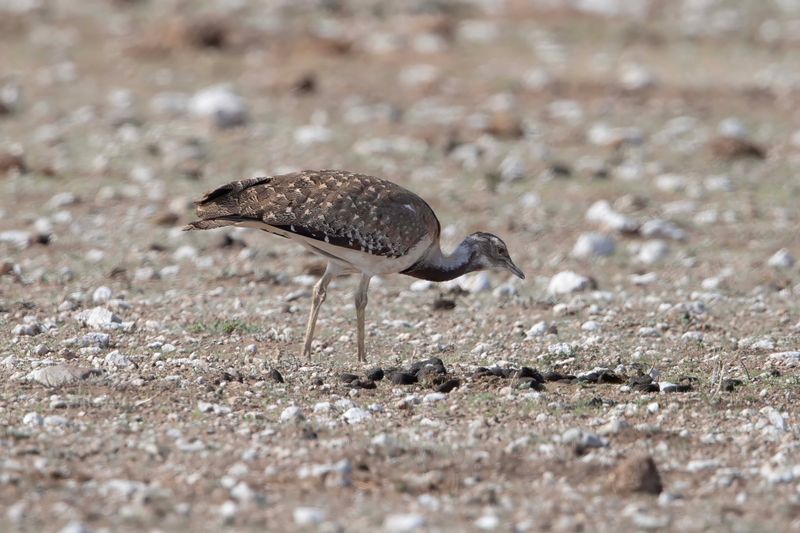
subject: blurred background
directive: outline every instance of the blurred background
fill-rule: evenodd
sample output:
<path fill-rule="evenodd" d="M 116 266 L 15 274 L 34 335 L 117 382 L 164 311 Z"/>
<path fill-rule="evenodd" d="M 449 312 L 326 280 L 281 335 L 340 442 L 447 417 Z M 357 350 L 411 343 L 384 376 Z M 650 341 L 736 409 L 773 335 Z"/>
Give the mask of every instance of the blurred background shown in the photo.
<path fill-rule="evenodd" d="M 717 277 L 743 247 L 754 253 L 752 264 L 764 267 L 776 251 L 775 264 L 791 264 L 798 237 L 785 231 L 796 222 L 797 167 L 800 162 L 797 95 L 800 84 L 800 2 L 789 0 L 754 2 L 723 0 L 416 0 L 405 2 L 358 0 L 277 1 L 3 0 L 0 4 L 0 173 L 4 180 L 3 241 L 24 248 L 61 232 L 96 240 L 89 248 L 129 261 L 120 250 L 102 250 L 113 238 L 102 221 L 116 219 L 128 234 L 165 236 L 167 250 L 181 245 L 176 229 L 190 217 L 190 200 L 205 189 L 233 179 L 310 168 L 343 168 L 393 179 L 427 198 L 443 218 L 445 239 L 455 242 L 463 233 L 483 228 L 507 237 L 528 271 L 570 266 L 593 275 L 598 260 L 610 268 L 605 278 L 634 274 L 671 256 L 670 275 L 687 283 L 682 270 L 709 256 L 696 281 Z M 37 204 L 55 209 L 83 202 L 82 208 L 101 215 L 93 233 L 69 227 L 71 213 L 42 216 Z M 780 282 L 768 267 L 757 281 Z"/>

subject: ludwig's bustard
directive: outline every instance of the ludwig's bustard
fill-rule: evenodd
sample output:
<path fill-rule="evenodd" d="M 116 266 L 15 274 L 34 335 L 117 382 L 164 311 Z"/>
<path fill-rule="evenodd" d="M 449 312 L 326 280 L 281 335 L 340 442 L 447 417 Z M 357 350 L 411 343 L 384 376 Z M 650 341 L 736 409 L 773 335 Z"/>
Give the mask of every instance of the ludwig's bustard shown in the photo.
<path fill-rule="evenodd" d="M 469 235 L 450 255 L 444 255 L 439 246 L 440 224 L 430 206 L 417 195 L 391 182 L 370 176 L 337 170 L 307 170 L 279 176 L 254 178 L 231 182 L 207 193 L 197 204 L 198 220 L 186 226 L 184 230 L 209 229 L 230 225 L 256 228 L 297 241 L 311 251 L 328 259 L 327 268 L 313 290 L 313 299 L 305 336 L 303 354 L 310 357 L 312 340 L 319 309 L 325 299 L 327 286 L 334 276 L 357 271 L 361 276 L 356 295 L 358 358 L 365 362 L 364 317 L 369 283 L 372 276 L 399 273 L 436 282 L 450 280 L 472 271 L 487 269 L 505 269 L 524 280 L 524 274 L 511 260 L 505 243 L 495 235 L 480 232 Z"/>

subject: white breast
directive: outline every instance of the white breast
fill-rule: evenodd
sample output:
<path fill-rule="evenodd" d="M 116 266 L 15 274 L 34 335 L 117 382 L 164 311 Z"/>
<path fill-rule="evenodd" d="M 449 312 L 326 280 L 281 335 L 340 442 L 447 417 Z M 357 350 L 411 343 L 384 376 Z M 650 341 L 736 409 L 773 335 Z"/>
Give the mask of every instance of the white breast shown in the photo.
<path fill-rule="evenodd" d="M 322 255 L 328 259 L 332 259 L 328 256 L 335 257 L 345 270 L 356 270 L 369 275 L 383 275 L 402 272 L 414 265 L 428 250 L 432 243 L 432 238 L 428 235 L 411 248 L 408 253 L 400 257 L 394 258 L 374 255 L 356 250 L 337 246 L 318 240 L 287 232 L 258 221 L 245 221 L 234 224 L 241 227 L 251 227 L 267 231 L 290 239 L 302 245 L 312 252 Z M 328 255 L 319 254 L 319 250 Z"/>

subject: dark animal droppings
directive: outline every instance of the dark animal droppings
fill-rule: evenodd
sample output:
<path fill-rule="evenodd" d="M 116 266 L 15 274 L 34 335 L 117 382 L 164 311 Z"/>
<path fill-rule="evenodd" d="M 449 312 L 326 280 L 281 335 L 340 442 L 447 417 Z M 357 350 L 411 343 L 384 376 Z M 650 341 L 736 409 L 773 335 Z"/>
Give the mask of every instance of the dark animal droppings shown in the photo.
<path fill-rule="evenodd" d="M 284 383 L 285 381 L 282 375 L 278 370 L 274 368 L 270 370 L 269 374 L 269 378 L 273 381 L 277 382 L 278 383 Z"/>
<path fill-rule="evenodd" d="M 378 367 L 367 372 L 366 374 L 366 378 L 373 381 L 379 381 L 384 378 L 385 374 L 382 368 Z"/>
<path fill-rule="evenodd" d="M 432 308 L 435 310 L 443 310 L 445 311 L 454 309 L 456 306 L 455 300 L 440 298 L 433 301 Z"/>
<path fill-rule="evenodd" d="M 429 367 L 433 367 L 436 373 L 445 374 L 447 373 L 447 371 L 442 360 L 439 358 L 433 357 L 425 360 L 414 362 L 409 369 L 408 372 L 416 375 L 424 368 Z"/>
<path fill-rule="evenodd" d="M 369 389 L 375 389 L 378 387 L 374 381 L 367 379 L 359 379 L 354 381 L 350 382 L 350 386 L 354 388 Z"/>
<path fill-rule="evenodd" d="M 456 388 L 460 386 L 461 382 L 457 379 L 451 379 L 437 386 L 435 389 L 436 392 L 449 393 Z"/>
<path fill-rule="evenodd" d="M 389 376 L 391 383 L 397 385 L 409 385 L 413 384 L 417 382 L 417 377 L 413 374 L 408 373 L 404 372 L 395 372 Z"/>

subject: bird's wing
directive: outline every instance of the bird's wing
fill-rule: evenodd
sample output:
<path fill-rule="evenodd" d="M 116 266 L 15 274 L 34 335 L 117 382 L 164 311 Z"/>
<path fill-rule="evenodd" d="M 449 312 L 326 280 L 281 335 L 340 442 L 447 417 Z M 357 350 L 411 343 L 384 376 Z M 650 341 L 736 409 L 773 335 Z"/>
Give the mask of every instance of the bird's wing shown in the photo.
<path fill-rule="evenodd" d="M 280 176 L 235 181 L 209 192 L 198 202 L 197 213 L 200 220 L 190 225 L 192 229 L 205 229 L 247 221 L 257 221 L 281 230 L 335 245 L 387 257 L 400 257 L 427 236 L 438 238 L 439 223 L 429 205 L 418 196 L 391 182 L 364 175 L 341 171 L 303 171 Z"/>

